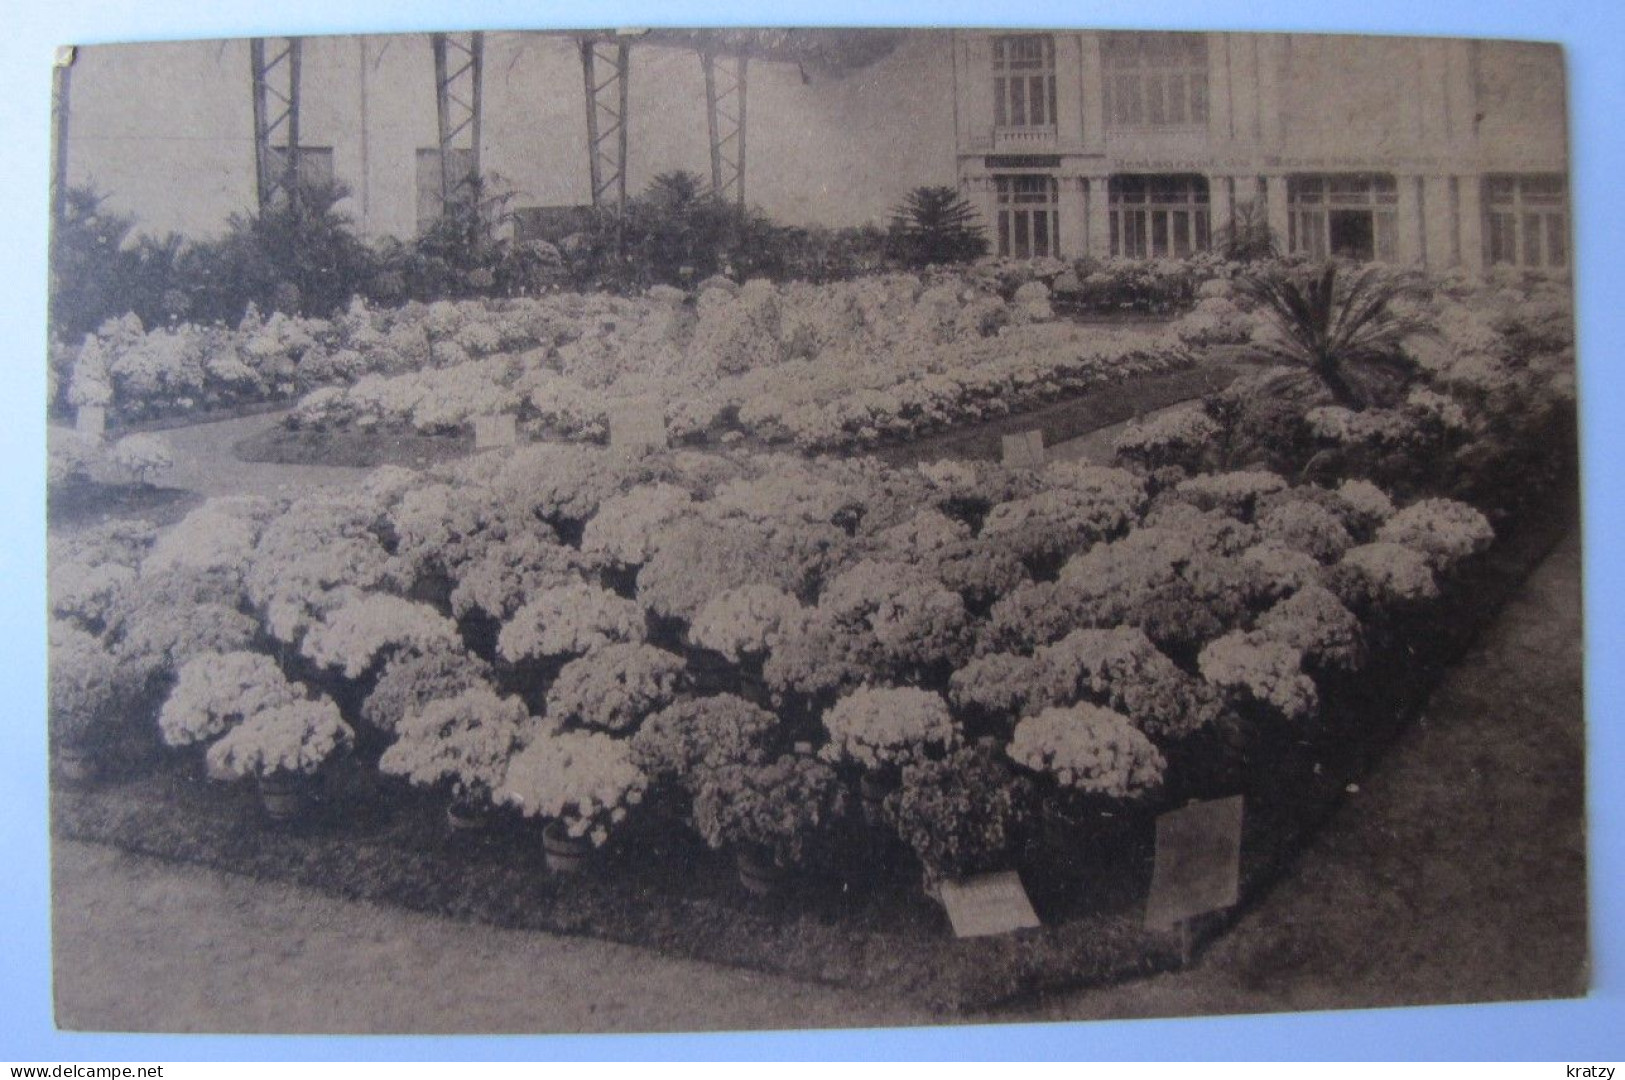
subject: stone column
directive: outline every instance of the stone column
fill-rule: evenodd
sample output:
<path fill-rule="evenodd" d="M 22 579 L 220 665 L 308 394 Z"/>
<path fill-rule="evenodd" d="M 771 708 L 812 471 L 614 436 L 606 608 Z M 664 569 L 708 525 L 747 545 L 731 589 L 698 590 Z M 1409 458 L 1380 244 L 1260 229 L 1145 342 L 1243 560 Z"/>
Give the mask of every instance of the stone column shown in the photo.
<path fill-rule="evenodd" d="M 1102 173 L 1090 175 L 1085 181 L 1086 189 L 1087 223 L 1086 250 L 1090 256 L 1101 259 L 1111 257 L 1109 209 L 1108 175 Z"/>
<path fill-rule="evenodd" d="M 1206 175 L 1209 191 L 1210 225 L 1210 244 L 1216 244 L 1218 240 L 1229 227 L 1233 217 L 1236 179 L 1228 175 L 1209 173 Z"/>
<path fill-rule="evenodd" d="M 1089 205 L 1086 178 L 1074 173 L 1064 173 L 1058 177 L 1059 243 L 1059 256 L 1066 260 L 1075 260 L 1088 252 L 1088 209 Z"/>
<path fill-rule="evenodd" d="M 1394 255 L 1398 266 L 1417 266 L 1424 262 L 1425 252 L 1423 231 L 1424 221 L 1423 195 L 1420 177 L 1404 173 L 1396 175 L 1398 205 L 1397 210 L 1397 249 Z"/>
<path fill-rule="evenodd" d="M 1079 79 L 1081 86 L 1083 139 L 1082 146 L 1085 153 L 1104 153 L 1106 120 L 1105 85 L 1101 54 L 1100 33 L 1079 33 Z"/>
<path fill-rule="evenodd" d="M 1440 175 L 1423 177 L 1424 195 L 1426 251 L 1426 267 L 1431 270 L 1442 270 L 1456 264 L 1456 257 L 1453 230 L 1452 207 L 1448 177 Z"/>
<path fill-rule="evenodd" d="M 1461 240 L 1461 265 L 1466 272 L 1475 277 L 1483 275 L 1486 265 L 1487 255 L 1483 230 L 1482 177 L 1476 174 L 1458 176 L 1459 213 L 1458 224 Z"/>
<path fill-rule="evenodd" d="M 1283 175 L 1272 175 L 1265 178 L 1265 196 L 1267 221 L 1277 246 L 1284 253 L 1289 250 L 1289 214 L 1287 196 L 1287 178 Z"/>

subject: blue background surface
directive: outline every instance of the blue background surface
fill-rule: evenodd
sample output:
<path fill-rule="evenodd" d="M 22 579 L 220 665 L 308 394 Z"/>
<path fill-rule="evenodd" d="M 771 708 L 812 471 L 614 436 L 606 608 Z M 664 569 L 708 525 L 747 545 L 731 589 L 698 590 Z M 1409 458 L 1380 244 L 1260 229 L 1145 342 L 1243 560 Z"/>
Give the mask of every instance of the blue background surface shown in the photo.
<path fill-rule="evenodd" d="M 1611 666 L 1621 635 L 1622 564 L 1611 547 L 1625 511 L 1617 462 L 1625 452 L 1625 379 L 1619 372 L 1624 275 L 1611 252 L 1625 251 L 1625 203 L 1614 190 L 1625 169 L 1617 130 L 1625 104 L 1625 12 L 1598 0 L 1536 4 L 1493 0 L 1367 0 L 1362 4 L 1321 5 L 1284 0 L 1058 3 L 910 3 L 899 0 L 826 0 L 798 3 L 615 2 L 575 8 L 485 0 L 376 0 L 129 4 L 108 0 L 61 0 L 13 6 L 0 26 L 0 282 L 0 354 L 11 415 L 0 426 L 0 460 L 10 465 L 1 497 L 0 701 L 11 703 L 0 739 L 0 1060 L 451 1059 L 826 1057 L 923 1058 L 1529 1058 L 1615 1060 L 1625 1057 L 1622 836 L 1622 675 Z M 44 736 L 44 356 L 50 64 L 54 44 L 240 36 L 589 25 L 859 25 L 1064 26 L 1391 33 L 1555 40 L 1566 45 L 1569 64 L 1585 479 L 1587 678 L 1594 992 L 1588 1000 L 1565 1002 L 1184 1020 L 900 1030 L 650 1037 L 404 1038 L 306 1038 L 86 1035 L 55 1032 L 51 1018 Z"/>

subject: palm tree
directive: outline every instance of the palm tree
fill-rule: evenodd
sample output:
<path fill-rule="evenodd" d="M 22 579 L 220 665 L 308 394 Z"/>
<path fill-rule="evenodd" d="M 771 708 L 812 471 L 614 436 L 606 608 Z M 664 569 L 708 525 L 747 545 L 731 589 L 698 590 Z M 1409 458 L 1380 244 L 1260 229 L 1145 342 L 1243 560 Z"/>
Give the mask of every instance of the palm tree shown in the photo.
<path fill-rule="evenodd" d="M 1308 371 L 1319 379 L 1340 405 L 1358 410 L 1371 403 L 1372 394 L 1385 382 L 1403 381 L 1414 369 L 1399 347 L 1403 338 L 1419 329 L 1413 322 L 1396 316 L 1389 305 L 1402 292 L 1401 285 L 1377 266 L 1344 274 L 1334 260 L 1323 264 L 1293 269 L 1273 267 L 1257 271 L 1236 280 L 1239 291 L 1257 301 L 1274 322 L 1278 337 L 1261 345 L 1273 359 Z"/>

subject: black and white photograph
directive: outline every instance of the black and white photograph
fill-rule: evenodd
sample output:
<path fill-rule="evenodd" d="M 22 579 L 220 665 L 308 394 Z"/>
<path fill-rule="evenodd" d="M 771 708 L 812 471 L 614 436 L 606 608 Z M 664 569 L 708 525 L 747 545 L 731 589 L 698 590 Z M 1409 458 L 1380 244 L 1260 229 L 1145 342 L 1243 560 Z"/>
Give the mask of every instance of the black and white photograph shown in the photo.
<path fill-rule="evenodd" d="M 1560 45 L 1508 40 L 1186 30 L 654 27 L 243 38 L 62 46 L 52 69 L 46 516 L 51 956 L 55 1025 L 73 1033 L 532 1034 L 845 1029 L 1229 1015 L 1584 997 L 1590 986 L 1578 434 L 1567 72 Z"/>

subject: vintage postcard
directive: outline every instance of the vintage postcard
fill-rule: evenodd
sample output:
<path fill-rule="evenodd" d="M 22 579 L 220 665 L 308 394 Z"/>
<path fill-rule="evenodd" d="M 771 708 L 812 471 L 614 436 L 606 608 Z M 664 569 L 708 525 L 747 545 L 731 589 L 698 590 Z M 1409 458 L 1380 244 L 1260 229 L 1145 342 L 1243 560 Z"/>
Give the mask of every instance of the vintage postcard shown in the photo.
<path fill-rule="evenodd" d="M 1571 214 L 1564 58 L 1558 46 L 1507 41 L 1115 30 L 609 29 L 254 39 L 62 48 L 54 72 L 48 479 L 54 994 L 61 1029 L 167 1032 L 592 1032 L 888 1026 L 1280 1011 L 1576 996 L 1589 987 Z"/>

